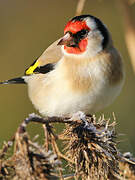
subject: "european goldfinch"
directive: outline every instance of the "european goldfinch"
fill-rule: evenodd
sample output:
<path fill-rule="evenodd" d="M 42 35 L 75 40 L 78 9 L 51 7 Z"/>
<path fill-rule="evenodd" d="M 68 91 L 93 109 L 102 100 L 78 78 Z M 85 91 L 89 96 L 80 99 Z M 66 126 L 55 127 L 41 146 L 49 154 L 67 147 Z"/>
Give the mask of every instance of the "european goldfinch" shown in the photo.
<path fill-rule="evenodd" d="M 93 16 L 89 15 L 82 15 L 72 18 L 66 25 L 64 31 L 64 36 L 55 42 L 45 50 L 45 52 L 25 71 L 25 75 L 19 78 L 16 78 L 2 82 L 0 83 L 3 84 L 24 83 L 28 85 L 28 91 L 29 97 L 36 109 L 44 116 L 70 116 L 76 112 L 81 111 L 87 114 L 91 114 L 101 110 L 113 102 L 120 92 L 122 88 L 124 79 L 124 73 L 123 66 L 120 54 L 115 48 L 112 41 L 111 36 L 106 26 L 97 18 Z"/>

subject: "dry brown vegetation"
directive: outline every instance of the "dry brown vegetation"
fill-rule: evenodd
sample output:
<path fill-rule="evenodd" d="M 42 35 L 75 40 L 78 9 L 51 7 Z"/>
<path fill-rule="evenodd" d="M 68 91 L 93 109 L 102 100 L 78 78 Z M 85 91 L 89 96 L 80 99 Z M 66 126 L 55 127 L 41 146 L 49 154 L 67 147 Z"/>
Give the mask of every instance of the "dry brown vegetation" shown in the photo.
<path fill-rule="evenodd" d="M 59 179 L 63 180 L 68 179 L 81 179 L 85 180 L 98 179 L 102 180 L 107 179 L 135 179 L 135 160 L 130 153 L 121 154 L 117 148 L 115 126 L 116 125 L 115 120 L 110 124 L 109 120 L 102 117 L 97 120 L 95 116 L 85 116 L 83 113 L 79 112 L 70 118 L 61 118 L 55 117 L 49 118 L 47 117 L 43 119 L 39 116 L 35 115 L 31 115 L 19 126 L 15 135 L 11 140 L 4 144 L 0 152 L 0 179 L 3 180 L 9 179 L 18 180 L 22 179 L 23 180 L 35 180 L 39 179 L 44 180 L 51 180 Z M 31 122 L 42 123 L 45 137 L 45 140 L 43 144 L 39 144 L 35 137 L 32 141 L 26 129 L 27 125 Z M 65 129 L 60 134 L 56 134 L 52 125 L 52 123 L 57 123 L 65 123 Z M 65 167 L 63 163 L 65 164 L 65 160 L 68 167 L 69 174 L 64 173 Z M 63 144 L 64 150 L 61 152 L 58 146 L 60 142 Z"/>

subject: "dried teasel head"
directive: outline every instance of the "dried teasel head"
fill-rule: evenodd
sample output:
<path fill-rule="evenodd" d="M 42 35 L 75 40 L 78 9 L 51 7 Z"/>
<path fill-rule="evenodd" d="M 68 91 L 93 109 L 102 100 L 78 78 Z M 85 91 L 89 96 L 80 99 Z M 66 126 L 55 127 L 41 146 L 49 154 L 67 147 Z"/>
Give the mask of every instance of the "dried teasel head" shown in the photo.
<path fill-rule="evenodd" d="M 81 177 L 81 179 L 118 179 L 119 175 L 119 168 L 118 163 L 119 153 L 116 148 L 116 144 L 114 140 L 116 136 L 115 129 L 114 130 L 115 123 L 109 124 L 109 121 L 107 120 L 103 117 L 98 120 L 95 119 L 97 118 L 91 117 L 87 117 L 86 118 L 84 114 L 82 114 L 77 117 L 73 118 L 73 123 L 67 125 L 67 126 L 63 133 L 63 137 L 69 141 L 66 141 L 66 149 L 65 147 L 66 154 L 69 159 L 72 159 L 73 163 L 69 162 L 69 165 L 73 167 L 74 165 L 76 177 Z"/>
<path fill-rule="evenodd" d="M 10 144 L 9 143 L 3 148 L 5 149 L 0 156 L 2 157 L 0 163 L 0 179 L 27 180 L 25 179 L 32 180 L 40 179 L 49 180 L 57 180 L 59 179 L 57 173 L 59 169 L 59 164 L 60 166 L 61 162 L 59 159 L 58 161 L 57 155 L 53 153 L 50 149 L 47 153 L 43 145 L 39 145 L 38 141 L 30 140 L 30 138 L 27 132 L 20 126 L 15 135 L 14 141 L 15 142 L 10 145 L 13 146 L 14 150 L 13 154 L 8 158 L 9 157 L 5 158 L 3 157 L 8 154 L 7 153 L 6 151 Z"/>

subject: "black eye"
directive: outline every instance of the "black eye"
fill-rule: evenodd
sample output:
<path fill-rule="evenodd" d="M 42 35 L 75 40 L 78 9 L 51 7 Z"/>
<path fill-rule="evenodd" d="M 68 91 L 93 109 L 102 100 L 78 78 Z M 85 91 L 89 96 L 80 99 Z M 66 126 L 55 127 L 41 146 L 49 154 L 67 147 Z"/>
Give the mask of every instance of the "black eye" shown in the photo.
<path fill-rule="evenodd" d="M 88 34 L 88 30 L 85 29 L 78 32 L 78 33 L 83 36 Z"/>
<path fill-rule="evenodd" d="M 85 29 L 84 29 L 80 31 L 75 34 L 75 36 L 77 39 L 81 39 L 85 38 L 88 34 L 89 30 Z"/>

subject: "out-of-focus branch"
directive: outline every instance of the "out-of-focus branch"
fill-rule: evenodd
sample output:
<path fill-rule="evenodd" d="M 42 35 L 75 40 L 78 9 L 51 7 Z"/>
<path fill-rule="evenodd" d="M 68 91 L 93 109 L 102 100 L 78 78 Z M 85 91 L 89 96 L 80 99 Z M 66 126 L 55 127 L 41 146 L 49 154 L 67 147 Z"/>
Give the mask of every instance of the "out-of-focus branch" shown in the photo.
<path fill-rule="evenodd" d="M 127 47 L 131 61 L 131 63 L 133 68 L 134 74 L 135 72 L 135 23 L 132 15 L 130 2 L 127 0 L 119 0 L 119 1 L 117 0 L 121 14 L 122 15 L 123 23 L 125 30 L 125 38 Z M 132 2 L 133 4 L 133 1 Z"/>
<path fill-rule="evenodd" d="M 129 0 L 129 4 L 131 5 L 135 3 L 135 0 Z"/>
<path fill-rule="evenodd" d="M 76 11 L 76 15 L 75 13 L 76 16 L 81 15 L 82 11 L 83 11 L 84 5 L 86 0 L 78 0 Z"/>

